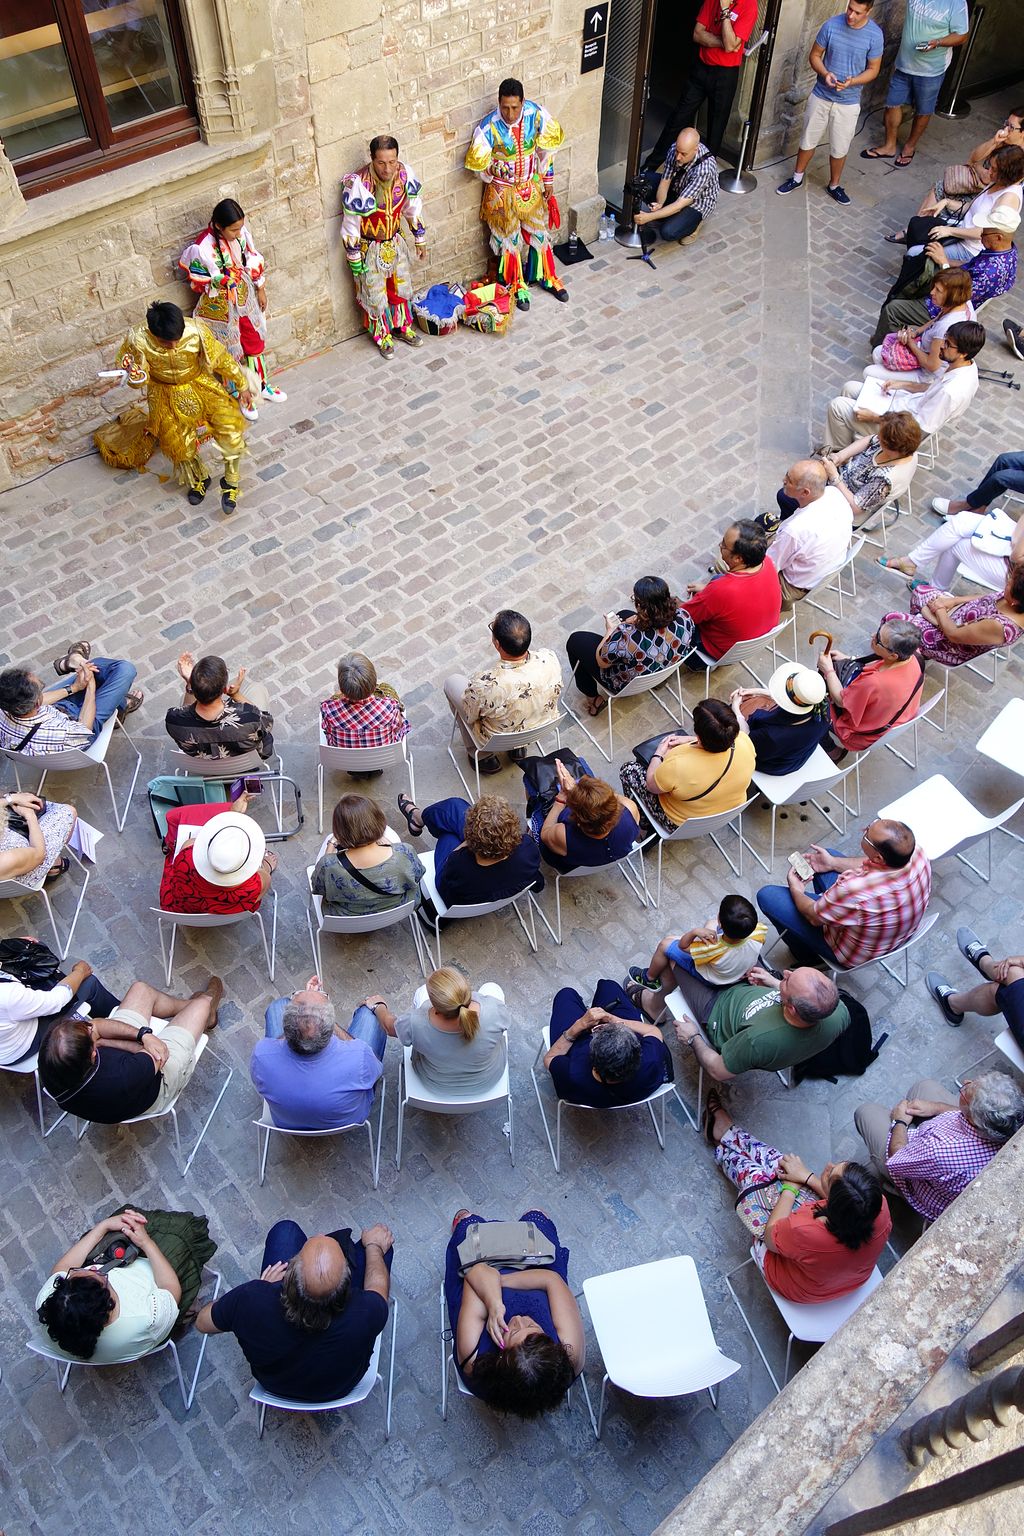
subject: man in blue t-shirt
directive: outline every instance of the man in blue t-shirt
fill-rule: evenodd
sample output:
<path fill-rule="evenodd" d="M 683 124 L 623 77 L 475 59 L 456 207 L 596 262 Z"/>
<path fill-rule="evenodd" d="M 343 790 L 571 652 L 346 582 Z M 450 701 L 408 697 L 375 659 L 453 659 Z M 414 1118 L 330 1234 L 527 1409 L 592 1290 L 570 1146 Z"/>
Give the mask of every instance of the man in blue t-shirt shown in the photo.
<path fill-rule="evenodd" d="M 603 979 L 597 983 L 591 1008 L 587 1009 L 580 994 L 570 987 L 559 990 L 553 1002 L 550 1029 L 550 1048 L 543 1059 L 559 1098 L 575 1104 L 598 1108 L 609 1108 L 641 1102 L 674 1077 L 672 1059 L 658 1027 L 645 1021 L 617 982 Z"/>
<path fill-rule="evenodd" d="M 885 139 L 881 145 L 861 151 L 863 159 L 893 159 L 900 168 L 909 165 L 934 110 L 946 71 L 953 58 L 952 49 L 965 43 L 969 34 L 969 18 L 966 0 L 907 0 L 901 43 L 890 82 L 884 117 Z M 910 133 L 899 155 L 897 138 L 904 106 L 912 102 L 914 114 Z"/>
<path fill-rule="evenodd" d="M 878 76 L 884 45 L 883 33 L 869 17 L 875 0 L 848 0 L 845 13 L 829 18 L 818 31 L 808 62 L 818 78 L 809 99 L 794 174 L 775 190 L 783 196 L 798 190 L 815 150 L 827 132 L 829 140 L 830 178 L 826 192 L 837 204 L 848 205 L 851 200 L 841 185 L 841 176 L 858 121 L 861 89 Z"/>

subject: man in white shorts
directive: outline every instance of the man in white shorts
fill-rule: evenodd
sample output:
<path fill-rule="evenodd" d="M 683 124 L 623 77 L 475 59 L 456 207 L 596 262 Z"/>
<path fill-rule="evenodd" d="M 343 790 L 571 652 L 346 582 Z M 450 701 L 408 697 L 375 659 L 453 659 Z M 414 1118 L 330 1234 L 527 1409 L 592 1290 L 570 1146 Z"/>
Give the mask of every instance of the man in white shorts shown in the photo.
<path fill-rule="evenodd" d="M 829 142 L 830 178 L 826 192 L 836 202 L 844 206 L 852 201 L 841 186 L 841 176 L 858 121 L 861 89 L 878 76 L 884 45 L 883 33 L 869 17 L 875 0 L 848 0 L 845 12 L 829 18 L 819 30 L 809 56 L 810 67 L 818 77 L 809 100 L 794 174 L 775 190 L 781 195 L 788 195 L 800 187 L 815 150 L 827 133 Z"/>

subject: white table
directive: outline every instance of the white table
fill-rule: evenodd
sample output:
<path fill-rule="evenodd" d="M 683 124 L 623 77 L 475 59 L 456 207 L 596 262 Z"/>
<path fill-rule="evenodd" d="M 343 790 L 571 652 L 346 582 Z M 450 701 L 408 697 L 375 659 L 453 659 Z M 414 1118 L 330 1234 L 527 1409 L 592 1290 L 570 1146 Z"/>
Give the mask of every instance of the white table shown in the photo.
<path fill-rule="evenodd" d="M 1024 700 L 1014 697 L 1003 708 L 977 742 L 977 750 L 1012 772 L 1024 777 Z"/>

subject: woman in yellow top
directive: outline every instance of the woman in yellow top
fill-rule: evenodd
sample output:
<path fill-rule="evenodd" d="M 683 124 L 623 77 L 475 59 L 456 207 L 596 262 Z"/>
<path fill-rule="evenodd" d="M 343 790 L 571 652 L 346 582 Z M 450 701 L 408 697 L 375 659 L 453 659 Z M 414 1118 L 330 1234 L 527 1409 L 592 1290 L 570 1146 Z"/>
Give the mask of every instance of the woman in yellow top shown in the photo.
<path fill-rule="evenodd" d="M 142 468 L 158 445 L 175 466 L 179 482 L 188 486 L 188 501 L 193 506 L 202 502 L 212 481 L 199 452 L 200 441 L 207 433 L 214 439 L 224 458 L 221 507 L 226 514 L 234 511 L 239 493 L 239 463 L 244 447 L 245 422 L 238 403 L 252 409 L 251 377 L 202 323 L 186 318 L 176 304 L 155 301 L 147 310 L 146 325 L 132 328 L 119 349 L 117 361 L 123 382 L 147 392 L 149 415 L 147 424 L 136 413 L 128 420 L 111 423 L 94 434 L 101 456 L 115 468 Z M 238 401 L 230 396 L 221 380 L 233 382 L 238 392 Z"/>
<path fill-rule="evenodd" d="M 659 742 L 646 770 L 638 761 L 625 764 L 619 771 L 624 793 L 639 800 L 656 823 L 670 833 L 691 817 L 715 815 L 738 807 L 744 802 L 756 763 L 755 752 L 749 736 L 741 734 L 733 713 L 724 701 L 714 699 L 698 702 L 692 713 L 694 736 L 669 734 Z"/>

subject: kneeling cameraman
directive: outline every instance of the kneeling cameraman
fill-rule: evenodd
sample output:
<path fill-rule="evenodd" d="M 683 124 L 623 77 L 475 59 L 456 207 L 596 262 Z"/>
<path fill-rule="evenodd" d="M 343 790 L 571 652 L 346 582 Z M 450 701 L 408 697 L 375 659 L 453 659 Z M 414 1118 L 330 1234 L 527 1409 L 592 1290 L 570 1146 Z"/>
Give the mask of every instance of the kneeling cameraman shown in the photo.
<path fill-rule="evenodd" d="M 643 249 L 651 249 L 659 235 L 666 241 L 690 239 L 697 234 L 702 222 L 716 209 L 719 189 L 717 159 L 701 141 L 696 130 L 690 127 L 680 133 L 659 177 L 653 173 L 643 173 L 629 188 L 638 202 L 651 200 L 649 209 L 634 214 L 634 221 L 640 232 Z"/>

